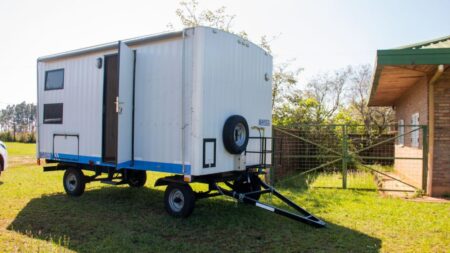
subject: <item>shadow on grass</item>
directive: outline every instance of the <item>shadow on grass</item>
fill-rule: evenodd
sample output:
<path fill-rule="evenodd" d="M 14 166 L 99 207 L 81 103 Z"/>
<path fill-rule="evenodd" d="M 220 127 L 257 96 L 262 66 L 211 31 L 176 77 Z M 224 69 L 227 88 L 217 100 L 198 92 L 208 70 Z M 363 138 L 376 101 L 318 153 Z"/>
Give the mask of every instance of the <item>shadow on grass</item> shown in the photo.
<path fill-rule="evenodd" d="M 327 228 L 319 229 L 281 217 L 257 208 L 229 201 L 223 197 L 197 201 L 194 213 L 187 219 L 175 219 L 166 214 L 163 203 L 163 191 L 146 188 L 140 189 L 105 187 L 100 189 L 88 191 L 80 198 L 71 198 L 61 194 L 44 196 L 31 200 L 19 213 L 8 229 L 43 240 L 52 240 L 57 243 L 62 238 L 69 238 L 69 242 L 64 246 L 75 251 L 88 252 L 209 252 L 259 252 L 263 251 L 294 252 L 380 252 L 381 240 L 356 231 L 329 222 Z"/>
<path fill-rule="evenodd" d="M 2 183 L 4 182 L 0 181 L 0 185 L 4 184 Z"/>

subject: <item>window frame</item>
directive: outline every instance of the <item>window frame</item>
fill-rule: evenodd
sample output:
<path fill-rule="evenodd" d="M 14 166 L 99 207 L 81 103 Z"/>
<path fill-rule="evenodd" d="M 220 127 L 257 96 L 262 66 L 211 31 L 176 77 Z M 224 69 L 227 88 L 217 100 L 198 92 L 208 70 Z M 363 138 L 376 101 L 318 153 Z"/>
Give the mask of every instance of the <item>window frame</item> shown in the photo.
<path fill-rule="evenodd" d="M 48 104 L 44 104 L 43 107 L 42 123 L 45 124 L 63 124 L 64 112 L 64 104 L 62 103 L 46 103 Z M 60 121 L 57 121 L 47 122 L 45 121 L 50 119 L 46 119 L 45 109 L 46 105 L 61 105 L 61 114 Z"/>
<path fill-rule="evenodd" d="M 46 70 L 45 73 L 44 89 L 45 91 L 56 90 L 64 89 L 65 77 L 65 72 L 64 68 L 60 68 L 58 69 Z M 62 86 L 57 88 L 48 88 L 47 86 L 48 74 L 52 72 L 56 72 L 58 71 L 62 71 Z"/>
<path fill-rule="evenodd" d="M 411 134 L 411 147 L 418 148 L 420 147 L 420 127 L 419 129 L 420 121 L 420 116 L 418 112 L 411 114 L 411 119 L 412 131 L 413 131 Z"/>
<path fill-rule="evenodd" d="M 399 119 L 398 124 L 398 136 L 399 134 L 398 141 L 398 145 L 402 146 L 402 148 L 405 144 L 405 130 L 404 121 L 403 119 Z"/>

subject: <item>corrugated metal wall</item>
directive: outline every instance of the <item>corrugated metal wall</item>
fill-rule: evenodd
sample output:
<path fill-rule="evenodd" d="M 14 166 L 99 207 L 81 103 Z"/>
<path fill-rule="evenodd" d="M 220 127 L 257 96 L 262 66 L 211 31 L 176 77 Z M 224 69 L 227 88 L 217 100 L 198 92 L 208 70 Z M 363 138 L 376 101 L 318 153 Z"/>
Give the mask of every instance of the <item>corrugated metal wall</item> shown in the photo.
<path fill-rule="evenodd" d="M 233 115 L 240 115 L 247 119 L 250 130 L 250 136 L 258 136 L 258 131 L 250 128 L 254 126 L 259 126 L 259 119 L 271 120 L 271 80 L 265 81 L 266 73 L 271 77 L 272 71 L 272 57 L 266 54 L 262 49 L 251 43 L 242 40 L 238 36 L 208 28 L 204 28 L 196 31 L 199 41 L 196 45 L 195 50 L 203 51 L 195 60 L 199 65 L 197 74 L 201 75 L 200 82 L 193 83 L 202 87 L 194 90 L 201 93 L 202 100 L 201 111 L 202 124 L 201 129 L 203 138 L 217 138 L 217 159 L 215 168 L 200 168 L 197 174 L 208 174 L 231 170 L 237 168 L 237 162 L 236 155 L 232 155 L 225 150 L 222 140 L 222 133 L 224 124 L 227 118 Z M 260 157 L 256 155 L 248 155 L 246 164 L 258 163 Z M 271 137 L 271 126 L 265 128 L 266 137 Z M 259 144 L 255 142 L 250 142 L 249 149 L 259 149 L 259 147 L 251 147 Z M 197 160 L 202 157 L 197 155 Z"/>
<path fill-rule="evenodd" d="M 47 62 L 38 62 L 38 70 L 39 122 L 39 147 L 41 152 L 50 154 L 53 150 L 53 134 L 79 134 L 79 154 L 72 154 L 75 155 L 101 157 L 102 148 L 102 130 L 103 86 L 103 69 L 96 68 L 96 59 L 110 52 L 87 55 L 79 57 Z M 43 105 L 51 103 L 63 103 L 63 124 L 43 124 Z M 56 90 L 44 90 L 45 82 L 45 71 L 64 68 L 64 88 Z M 60 150 L 55 150 L 55 153 L 64 152 L 71 148 L 67 147 Z M 59 140 L 59 146 L 63 147 L 63 143 Z M 72 145 L 69 140 L 67 145 Z"/>
<path fill-rule="evenodd" d="M 137 50 L 136 67 L 136 93 L 135 97 L 136 101 L 135 116 L 135 159 L 139 160 L 181 164 L 181 99 L 182 49 L 182 38 L 177 39 L 166 40 L 139 47 Z"/>

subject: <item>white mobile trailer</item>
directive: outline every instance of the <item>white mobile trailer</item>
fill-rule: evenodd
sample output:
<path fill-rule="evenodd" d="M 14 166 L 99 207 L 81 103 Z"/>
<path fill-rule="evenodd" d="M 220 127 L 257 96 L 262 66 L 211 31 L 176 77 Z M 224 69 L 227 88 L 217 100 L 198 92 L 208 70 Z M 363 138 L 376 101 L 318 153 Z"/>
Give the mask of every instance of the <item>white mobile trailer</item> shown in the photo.
<path fill-rule="evenodd" d="M 240 115 L 247 120 L 249 136 L 259 136 L 258 129 L 263 128 L 265 137 L 271 137 L 271 87 L 272 57 L 259 47 L 232 34 L 207 27 L 197 27 L 178 32 L 150 36 L 39 58 L 38 63 L 38 106 L 39 110 L 38 145 L 39 158 L 61 161 L 114 167 L 118 169 L 127 168 L 175 173 L 190 176 L 198 176 L 245 169 L 245 165 L 259 163 L 259 155 L 231 154 L 222 143 L 224 122 L 232 115 Z M 259 150 L 259 142 L 250 140 L 249 148 Z"/>
<path fill-rule="evenodd" d="M 258 197 L 269 190 L 259 191 L 266 185 L 256 176 L 270 165 L 271 133 L 272 57 L 258 46 L 233 34 L 207 27 L 195 27 L 180 31 L 136 38 L 39 58 L 37 67 L 38 111 L 38 157 L 56 165 L 44 167 L 44 171 L 65 170 L 63 182 L 65 190 L 69 195 L 78 196 L 84 192 L 85 183 L 96 180 L 112 184 L 126 183 L 137 188 L 145 184 L 147 171 L 167 172 L 176 175 L 158 180 L 155 185 L 167 185 L 165 196 L 166 210 L 174 216 L 188 216 L 193 209 L 195 199 L 223 194 L 244 200 L 270 211 L 276 210 L 257 202 Z M 210 189 L 207 193 L 194 193 L 188 182 L 209 183 Z M 232 193 L 216 185 L 220 181 L 228 183 Z M 94 170 L 96 176 L 86 177 L 81 170 Z M 98 177 L 107 172 L 107 179 Z"/>

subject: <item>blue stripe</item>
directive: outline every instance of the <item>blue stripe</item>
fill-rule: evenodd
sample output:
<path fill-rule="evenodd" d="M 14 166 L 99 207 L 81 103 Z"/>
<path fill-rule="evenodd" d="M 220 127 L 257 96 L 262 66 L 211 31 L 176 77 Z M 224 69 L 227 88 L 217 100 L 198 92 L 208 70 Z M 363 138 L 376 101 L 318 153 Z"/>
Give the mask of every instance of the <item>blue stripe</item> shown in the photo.
<path fill-rule="evenodd" d="M 50 153 L 44 152 L 39 152 L 39 158 L 49 159 L 57 161 L 69 162 L 73 162 L 83 164 L 90 164 L 94 163 L 96 165 L 102 166 L 115 167 L 119 169 L 124 168 L 153 171 L 162 172 L 191 175 L 191 165 L 185 165 L 185 173 L 183 173 L 183 168 L 182 164 L 167 163 L 147 161 L 134 160 L 134 166 L 132 166 L 132 160 L 128 161 L 117 164 L 117 167 L 115 164 L 103 163 L 100 157 L 85 156 L 81 156 L 68 154 L 55 153 L 54 155 Z"/>
<path fill-rule="evenodd" d="M 183 174 L 183 167 L 181 164 L 165 163 L 158 162 L 144 161 L 135 160 L 134 162 L 134 166 L 131 167 L 135 169 L 163 172 L 168 172 L 172 173 Z M 185 174 L 189 175 L 191 172 L 191 166 L 189 165 L 185 165 Z"/>

